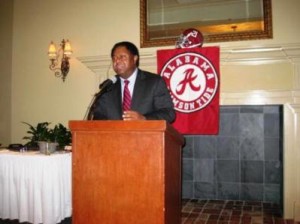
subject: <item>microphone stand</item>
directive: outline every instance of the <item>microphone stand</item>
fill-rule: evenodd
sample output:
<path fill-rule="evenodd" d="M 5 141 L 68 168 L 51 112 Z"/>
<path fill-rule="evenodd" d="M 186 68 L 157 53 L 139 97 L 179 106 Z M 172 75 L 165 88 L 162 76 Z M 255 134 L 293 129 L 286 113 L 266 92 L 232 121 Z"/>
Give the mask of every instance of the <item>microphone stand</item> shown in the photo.
<path fill-rule="evenodd" d="M 84 120 L 93 120 L 93 115 L 95 107 L 96 97 L 97 99 L 96 95 L 98 94 L 94 94 L 94 95 L 90 104 L 89 105 L 88 109 L 84 117 Z"/>
<path fill-rule="evenodd" d="M 100 90 L 98 93 L 94 94 L 93 98 L 90 104 L 84 117 L 84 120 L 93 120 L 95 107 L 96 107 L 96 103 L 99 98 L 105 93 L 111 90 L 111 86 L 117 81 L 116 74 L 114 77 L 109 79 L 105 81 L 99 86 Z"/>
<path fill-rule="evenodd" d="M 96 103 L 99 98 L 106 92 L 108 91 L 108 88 L 102 88 L 98 93 L 94 94 L 93 98 L 88 108 L 88 110 L 86 114 L 85 115 L 84 120 L 93 120 L 95 107 L 96 107 Z"/>
<path fill-rule="evenodd" d="M 107 82 L 106 83 L 105 81 L 106 85 L 104 83 L 100 84 L 99 89 L 100 87 L 100 91 L 93 96 L 92 100 L 87 109 L 86 113 L 84 117 L 84 120 L 93 120 L 94 114 L 94 112 L 96 105 L 95 105 L 97 101 L 102 95 L 103 94 L 111 89 Z M 110 63 L 107 70 L 107 76 L 109 75 L 109 71 L 112 65 L 112 63 Z M 112 80 L 113 83 L 117 82 L 115 81 Z"/>

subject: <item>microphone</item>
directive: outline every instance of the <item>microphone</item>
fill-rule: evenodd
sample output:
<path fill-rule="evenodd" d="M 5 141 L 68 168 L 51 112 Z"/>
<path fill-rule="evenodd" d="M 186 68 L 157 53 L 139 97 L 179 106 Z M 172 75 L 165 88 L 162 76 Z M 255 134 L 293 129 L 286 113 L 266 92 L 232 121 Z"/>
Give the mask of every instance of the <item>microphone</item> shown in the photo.
<path fill-rule="evenodd" d="M 117 77 L 115 76 L 112 77 L 104 81 L 99 85 L 99 89 L 103 90 L 108 88 L 112 86 L 111 85 L 115 84 L 117 80 Z"/>
<path fill-rule="evenodd" d="M 103 94 L 109 91 L 113 84 L 115 84 L 117 80 L 117 76 L 116 75 L 102 82 L 99 86 L 100 91 L 94 95 L 93 99 L 87 112 L 85 116 L 86 119 L 87 117 L 87 120 L 93 120 L 94 112 L 96 104 L 96 102 L 102 95 Z"/>
<path fill-rule="evenodd" d="M 116 83 L 117 79 L 117 76 L 116 75 L 102 82 L 99 86 L 100 91 L 94 95 L 97 97 L 99 97 L 103 94 L 111 90 L 112 85 Z"/>

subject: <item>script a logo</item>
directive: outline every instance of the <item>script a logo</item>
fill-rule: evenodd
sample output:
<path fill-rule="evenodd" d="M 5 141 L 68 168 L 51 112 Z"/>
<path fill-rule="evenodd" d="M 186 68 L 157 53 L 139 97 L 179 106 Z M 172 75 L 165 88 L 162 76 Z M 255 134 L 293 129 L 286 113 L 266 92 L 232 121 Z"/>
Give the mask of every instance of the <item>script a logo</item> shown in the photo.
<path fill-rule="evenodd" d="M 216 72 L 214 68 L 210 62 L 207 58 L 200 54 L 194 53 L 184 53 L 176 56 L 172 58 L 166 63 L 161 72 L 161 75 L 164 79 L 170 91 L 171 96 L 176 110 L 181 112 L 188 113 L 200 110 L 206 107 L 211 102 L 215 95 L 217 91 L 218 87 L 218 77 Z"/>

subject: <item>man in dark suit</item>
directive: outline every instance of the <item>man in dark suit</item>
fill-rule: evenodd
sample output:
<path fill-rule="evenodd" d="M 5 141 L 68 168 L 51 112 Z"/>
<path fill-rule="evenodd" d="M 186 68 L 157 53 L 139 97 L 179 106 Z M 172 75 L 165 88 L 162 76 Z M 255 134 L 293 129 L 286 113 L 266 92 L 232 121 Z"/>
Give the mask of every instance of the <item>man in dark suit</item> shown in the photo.
<path fill-rule="evenodd" d="M 171 97 L 164 81 L 161 76 L 145 71 L 139 69 L 139 53 L 137 48 L 134 44 L 125 41 L 115 44 L 111 51 L 112 64 L 113 68 L 117 75 L 117 80 L 108 91 L 103 94 L 95 101 L 93 117 L 94 120 L 161 120 L 165 120 L 170 123 L 174 121 L 175 117 L 175 113 Z M 124 109 L 122 106 L 124 97 L 123 92 L 125 88 L 126 79 L 129 81 L 128 87 L 131 100 L 130 103 L 130 109 Z"/>

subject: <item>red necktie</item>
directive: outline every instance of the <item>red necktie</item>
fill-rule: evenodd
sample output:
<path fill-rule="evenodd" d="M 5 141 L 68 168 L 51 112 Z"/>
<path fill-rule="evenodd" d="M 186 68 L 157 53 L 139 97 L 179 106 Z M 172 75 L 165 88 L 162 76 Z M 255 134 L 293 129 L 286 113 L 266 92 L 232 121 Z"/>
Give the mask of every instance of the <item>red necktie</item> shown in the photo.
<path fill-rule="evenodd" d="M 131 97 L 130 92 L 128 86 L 129 82 L 130 81 L 126 80 L 123 82 L 125 83 L 123 95 L 123 111 L 125 111 L 130 110 L 131 102 Z"/>

